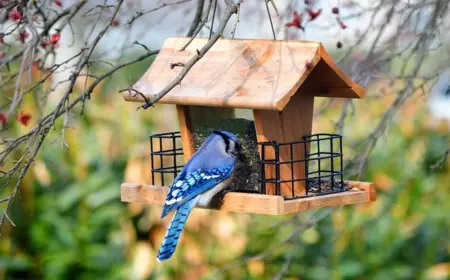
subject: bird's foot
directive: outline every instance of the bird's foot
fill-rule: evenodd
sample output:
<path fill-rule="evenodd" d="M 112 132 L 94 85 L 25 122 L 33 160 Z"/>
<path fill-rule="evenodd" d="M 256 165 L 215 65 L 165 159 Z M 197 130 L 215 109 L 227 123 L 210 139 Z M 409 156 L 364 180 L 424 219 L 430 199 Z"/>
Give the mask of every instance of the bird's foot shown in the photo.
<path fill-rule="evenodd" d="M 223 190 L 219 192 L 212 198 L 210 203 L 210 207 L 214 209 L 220 209 L 224 202 L 224 198 L 226 193 L 230 192 L 232 190 L 226 189 Z"/>

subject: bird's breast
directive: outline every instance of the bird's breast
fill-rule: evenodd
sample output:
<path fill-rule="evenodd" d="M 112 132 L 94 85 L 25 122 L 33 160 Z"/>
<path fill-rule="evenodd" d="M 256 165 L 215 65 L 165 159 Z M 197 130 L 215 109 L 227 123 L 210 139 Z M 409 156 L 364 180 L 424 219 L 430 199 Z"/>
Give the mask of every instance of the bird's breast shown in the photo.
<path fill-rule="evenodd" d="M 209 206 L 213 197 L 228 186 L 232 179 L 232 177 L 230 177 L 215 186 L 207 191 L 199 195 L 199 199 L 197 203 L 197 207 L 205 208 L 209 208 Z"/>

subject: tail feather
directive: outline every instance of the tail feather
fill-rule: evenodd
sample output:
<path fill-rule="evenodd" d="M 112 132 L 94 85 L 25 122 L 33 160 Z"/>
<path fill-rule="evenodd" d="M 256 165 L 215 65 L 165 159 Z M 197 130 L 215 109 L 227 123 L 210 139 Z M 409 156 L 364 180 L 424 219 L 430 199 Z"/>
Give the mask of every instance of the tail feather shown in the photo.
<path fill-rule="evenodd" d="M 196 204 L 198 200 L 198 197 L 195 197 L 184 204 L 178 208 L 170 223 L 167 231 L 160 248 L 158 252 L 157 258 L 158 262 L 166 260 L 170 258 L 174 252 L 183 229 L 186 221 L 192 209 Z"/>

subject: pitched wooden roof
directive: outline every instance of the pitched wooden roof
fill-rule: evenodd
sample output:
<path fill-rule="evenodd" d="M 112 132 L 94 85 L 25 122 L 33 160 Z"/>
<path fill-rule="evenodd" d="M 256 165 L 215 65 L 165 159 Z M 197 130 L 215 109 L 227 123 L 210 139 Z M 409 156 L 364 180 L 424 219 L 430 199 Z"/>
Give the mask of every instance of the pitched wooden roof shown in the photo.
<path fill-rule="evenodd" d="M 287 41 L 236 39 L 220 39 L 188 73 L 179 85 L 173 89 L 158 102 L 172 104 L 229 107 L 255 109 L 282 110 L 301 85 L 307 91 L 317 96 L 352 98 L 363 98 L 366 91 L 348 78 L 336 65 L 325 50 L 321 43 L 308 41 Z M 171 67 L 172 63 L 185 63 L 209 40 L 205 38 L 195 38 L 185 51 L 179 51 L 190 38 L 178 37 L 173 37 L 166 40 L 159 54 L 148 70 L 133 87 L 149 98 L 156 94 L 175 78 L 183 67 Z M 128 101 L 143 101 L 142 96 L 131 96 L 125 91 L 124 98 Z"/>

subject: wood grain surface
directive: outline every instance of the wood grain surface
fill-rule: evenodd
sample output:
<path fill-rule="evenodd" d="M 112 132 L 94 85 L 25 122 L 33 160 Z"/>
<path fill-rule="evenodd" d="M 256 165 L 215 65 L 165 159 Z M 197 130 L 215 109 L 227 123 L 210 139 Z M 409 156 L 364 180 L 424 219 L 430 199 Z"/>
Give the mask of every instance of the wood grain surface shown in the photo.
<path fill-rule="evenodd" d="M 220 39 L 188 73 L 179 85 L 173 89 L 158 102 L 163 103 L 189 105 L 227 107 L 254 109 L 277 110 L 281 111 L 305 81 L 319 89 L 313 93 L 317 96 L 322 96 L 352 98 L 362 98 L 365 94 L 365 90 L 349 79 L 336 65 L 319 42 L 305 41 L 286 41 L 239 39 Z M 171 37 L 166 40 L 158 56 L 144 75 L 133 87 L 149 98 L 156 94 L 175 78 L 183 68 L 179 66 L 171 67 L 175 63 L 185 63 L 203 46 L 207 43 L 208 39 L 204 38 L 195 38 L 185 51 L 180 51 L 181 47 L 190 39 L 183 37 Z M 142 102 L 143 98 L 138 95 L 134 96 L 125 91 L 124 96 L 125 100 Z M 309 76 L 318 64 L 321 71 L 314 71 L 315 75 Z"/>

